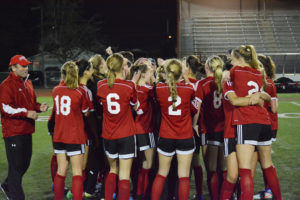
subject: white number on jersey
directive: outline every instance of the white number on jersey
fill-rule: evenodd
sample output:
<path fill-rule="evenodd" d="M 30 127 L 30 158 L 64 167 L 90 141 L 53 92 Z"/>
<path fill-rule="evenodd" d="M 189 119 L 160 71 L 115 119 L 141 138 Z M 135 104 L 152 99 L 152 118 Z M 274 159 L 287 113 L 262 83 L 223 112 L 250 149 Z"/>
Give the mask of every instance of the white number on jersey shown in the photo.
<path fill-rule="evenodd" d="M 71 98 L 68 96 L 62 96 L 59 102 L 59 97 L 58 94 L 55 98 L 56 108 L 56 113 L 58 116 L 61 112 L 62 115 L 69 115 L 70 113 L 71 102 Z"/>
<path fill-rule="evenodd" d="M 248 91 L 248 95 L 250 95 L 259 91 L 259 87 L 257 83 L 253 81 L 250 81 L 246 84 L 249 86 L 254 86 L 254 88 Z"/>
<path fill-rule="evenodd" d="M 114 93 L 111 93 L 106 97 L 108 110 L 111 114 L 118 114 L 120 111 L 120 104 L 118 102 L 114 101 L 112 101 L 112 99 L 119 100 L 120 98 L 118 94 Z"/>
<path fill-rule="evenodd" d="M 172 105 L 168 107 L 168 114 L 171 115 L 176 116 L 180 116 L 181 114 L 181 109 L 176 109 L 174 112 L 173 107 Z M 181 99 L 178 95 L 175 103 L 175 107 L 178 107 L 181 103 Z M 172 98 L 171 95 L 168 99 L 168 101 L 172 102 Z"/>
<path fill-rule="evenodd" d="M 215 109 L 217 109 L 221 107 L 222 103 L 222 93 L 218 94 L 216 90 L 214 91 L 213 104 Z"/>

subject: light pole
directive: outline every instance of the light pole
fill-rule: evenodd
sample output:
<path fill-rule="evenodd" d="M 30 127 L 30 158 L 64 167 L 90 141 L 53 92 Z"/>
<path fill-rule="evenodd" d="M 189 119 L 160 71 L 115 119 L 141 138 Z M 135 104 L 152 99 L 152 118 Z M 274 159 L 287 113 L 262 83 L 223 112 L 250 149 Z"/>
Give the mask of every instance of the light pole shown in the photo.
<path fill-rule="evenodd" d="M 41 58 L 41 62 L 40 64 L 41 70 L 43 73 L 45 78 L 44 58 L 44 44 L 43 39 L 44 39 L 43 22 L 43 7 L 41 4 L 40 6 L 34 7 L 31 8 L 32 11 L 39 10 L 40 10 L 40 35 L 41 33 L 40 38 L 40 44 Z M 46 83 L 46 82 L 45 80 L 44 83 L 44 87 Z"/>

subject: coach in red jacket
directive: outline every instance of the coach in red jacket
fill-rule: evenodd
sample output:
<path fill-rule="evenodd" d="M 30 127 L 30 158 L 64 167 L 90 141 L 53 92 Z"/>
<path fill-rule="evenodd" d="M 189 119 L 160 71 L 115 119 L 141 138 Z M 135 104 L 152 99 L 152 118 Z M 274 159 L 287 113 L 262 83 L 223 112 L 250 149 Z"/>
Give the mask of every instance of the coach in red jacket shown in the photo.
<path fill-rule="evenodd" d="M 2 131 L 5 143 L 7 159 L 8 161 L 8 176 L 5 181 L 1 186 L 2 191 L 6 194 L 9 199 L 24 200 L 25 196 L 22 187 L 22 178 L 28 168 L 29 167 L 32 153 L 32 134 L 35 130 L 35 121 L 37 118 L 37 112 L 42 112 L 47 111 L 48 107 L 46 103 L 41 104 L 36 101 L 36 96 L 31 82 L 28 78 L 28 65 L 31 64 L 23 55 L 17 55 L 12 57 L 9 64 L 9 76 L 0 84 L 0 105 L 1 115 Z"/>

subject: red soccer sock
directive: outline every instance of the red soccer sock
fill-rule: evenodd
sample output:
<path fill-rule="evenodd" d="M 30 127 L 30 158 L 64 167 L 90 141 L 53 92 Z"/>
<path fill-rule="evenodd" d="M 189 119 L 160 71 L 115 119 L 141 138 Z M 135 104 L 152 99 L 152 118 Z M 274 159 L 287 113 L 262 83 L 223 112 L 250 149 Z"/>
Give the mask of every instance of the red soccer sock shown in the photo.
<path fill-rule="evenodd" d="M 144 186 L 143 191 L 143 195 L 145 195 L 147 191 L 149 182 L 149 175 L 150 169 L 142 169 L 144 172 L 144 185 L 143 183 Z"/>
<path fill-rule="evenodd" d="M 251 173 L 251 169 L 247 169 L 239 168 L 240 181 L 241 191 L 241 199 L 246 200 L 252 200 L 253 198 L 254 190 L 254 186 L 253 179 Z"/>
<path fill-rule="evenodd" d="M 64 196 L 64 192 L 65 180 L 65 176 L 61 176 L 58 174 L 57 173 L 54 179 L 54 200 L 62 200 Z"/>
<path fill-rule="evenodd" d="M 269 183 L 271 190 L 276 199 L 276 200 L 280 200 L 282 199 L 281 194 L 279 181 L 277 176 L 276 169 L 272 166 L 271 166 L 268 168 L 263 169 L 263 172 L 266 178 L 267 182 L 268 183 Z"/>
<path fill-rule="evenodd" d="M 137 187 L 137 195 L 143 195 L 144 183 L 144 174 L 143 167 L 139 172 L 138 176 Z"/>
<path fill-rule="evenodd" d="M 178 190 L 179 190 L 178 192 L 179 200 L 188 200 L 189 198 L 190 185 L 189 181 L 189 177 L 182 177 L 184 178 L 179 178 L 179 186 Z"/>
<path fill-rule="evenodd" d="M 84 170 L 82 170 L 82 181 L 84 182 L 86 178 L 86 171 Z"/>
<path fill-rule="evenodd" d="M 222 181 L 224 182 L 227 178 L 227 170 L 226 170 L 222 172 Z"/>
<path fill-rule="evenodd" d="M 265 186 L 265 190 L 270 189 L 270 187 L 268 183 L 266 178 L 265 173 L 263 173 L 263 177 Z M 262 170 L 263 172 L 263 167 Z"/>
<path fill-rule="evenodd" d="M 52 155 L 50 166 L 51 172 L 52 183 L 53 182 L 54 184 L 54 180 L 57 172 L 58 165 L 57 164 L 57 159 L 55 154 Z"/>
<path fill-rule="evenodd" d="M 118 184 L 118 199 L 121 200 L 129 200 L 130 196 L 130 184 L 129 180 L 128 180 L 122 179 L 124 180 L 120 180 Z"/>
<path fill-rule="evenodd" d="M 194 171 L 195 181 L 197 196 L 199 196 L 203 194 L 202 186 L 203 180 L 203 170 L 201 166 L 196 166 L 195 168 L 194 166 Z"/>
<path fill-rule="evenodd" d="M 234 190 L 236 184 L 230 183 L 226 178 L 223 182 L 220 194 L 220 200 L 230 200 L 231 197 Z"/>
<path fill-rule="evenodd" d="M 116 179 L 117 175 L 113 173 L 109 173 L 106 178 L 105 183 L 105 200 L 112 200 L 113 198 L 113 193 L 115 192 L 116 188 Z"/>
<path fill-rule="evenodd" d="M 152 193 L 151 200 L 160 200 L 160 198 L 162 191 L 163 190 L 166 177 L 163 176 L 159 174 L 157 174 L 153 183 L 152 188 Z"/>
<path fill-rule="evenodd" d="M 73 200 L 82 200 L 83 192 L 83 177 L 81 176 L 73 176 L 72 181 L 72 190 Z"/>
<path fill-rule="evenodd" d="M 208 179 L 209 179 L 208 181 L 210 189 L 209 192 L 210 190 L 210 195 L 212 200 L 218 200 L 219 196 L 219 177 L 217 172 L 215 171 L 211 171 L 209 172 L 208 173 Z"/>

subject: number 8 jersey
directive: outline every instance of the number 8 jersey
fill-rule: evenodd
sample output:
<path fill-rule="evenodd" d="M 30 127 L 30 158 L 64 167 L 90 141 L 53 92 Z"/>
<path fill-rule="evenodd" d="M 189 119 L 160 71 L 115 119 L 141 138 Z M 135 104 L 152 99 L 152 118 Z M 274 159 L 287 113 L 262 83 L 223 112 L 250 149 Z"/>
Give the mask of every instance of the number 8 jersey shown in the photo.
<path fill-rule="evenodd" d="M 134 135 L 136 132 L 135 122 L 134 122 L 131 109 L 131 105 L 134 106 L 137 102 L 137 96 L 134 82 L 120 79 L 116 79 L 111 90 L 108 85 L 107 78 L 98 82 L 97 96 L 98 96 L 100 104 L 102 104 L 103 108 L 103 113 L 102 136 L 105 139 L 118 139 Z"/>
<path fill-rule="evenodd" d="M 53 111 L 55 114 L 55 124 L 53 140 L 55 142 L 60 142 L 68 144 L 85 144 L 87 139 L 86 134 L 84 130 L 84 122 L 82 113 L 89 111 L 89 105 L 84 93 L 79 89 L 69 89 L 63 82 L 56 86 L 53 90 L 52 95 L 54 103 Z"/>
<path fill-rule="evenodd" d="M 201 107 L 203 110 L 201 117 L 203 117 L 204 118 L 200 119 L 204 125 L 205 128 L 201 127 L 204 132 L 202 133 L 214 133 L 223 132 L 224 130 L 224 112 L 222 102 L 222 93 L 218 95 L 217 88 L 217 87 L 214 80 L 214 77 L 207 77 L 199 82 L 196 96 L 202 101 Z"/>
<path fill-rule="evenodd" d="M 160 137 L 170 139 L 187 139 L 193 137 L 192 123 L 191 112 L 191 101 L 194 99 L 195 95 L 194 89 L 192 85 L 187 83 L 176 83 L 177 93 L 178 93 L 176 102 L 175 103 L 176 108 L 177 109 L 173 110 L 172 101 L 168 84 L 164 83 L 158 83 L 156 87 L 157 101 L 158 99 L 161 109 L 162 119 L 159 134 Z"/>

